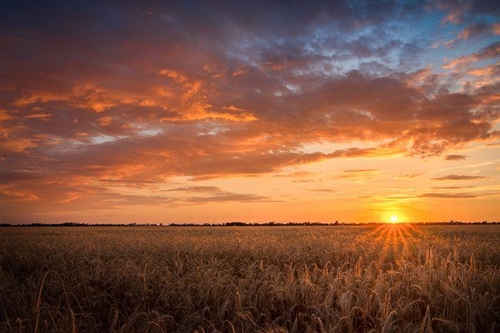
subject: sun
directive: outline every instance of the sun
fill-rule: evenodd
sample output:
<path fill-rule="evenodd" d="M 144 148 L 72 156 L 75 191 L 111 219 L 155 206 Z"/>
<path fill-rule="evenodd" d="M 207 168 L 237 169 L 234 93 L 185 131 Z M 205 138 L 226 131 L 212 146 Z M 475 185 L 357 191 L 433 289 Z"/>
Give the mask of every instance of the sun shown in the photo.
<path fill-rule="evenodd" d="M 398 216 L 394 215 L 393 214 L 390 218 L 391 223 L 398 223 L 399 219 Z"/>

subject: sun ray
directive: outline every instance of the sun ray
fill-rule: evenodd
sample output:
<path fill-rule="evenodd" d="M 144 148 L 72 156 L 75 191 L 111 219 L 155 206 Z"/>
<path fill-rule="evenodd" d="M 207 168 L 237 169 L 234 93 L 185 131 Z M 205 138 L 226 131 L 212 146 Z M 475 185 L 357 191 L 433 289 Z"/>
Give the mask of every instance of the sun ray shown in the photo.
<path fill-rule="evenodd" d="M 411 247 L 415 240 L 423 234 L 421 230 L 413 225 L 408 223 L 388 223 L 380 225 L 368 232 L 365 236 L 372 241 L 373 246 L 381 246 L 380 255 L 378 262 L 378 266 L 383 269 L 384 263 L 391 262 L 395 262 L 400 259 L 407 257 L 411 251 Z M 366 241 L 366 237 L 365 239 L 362 241 Z"/>

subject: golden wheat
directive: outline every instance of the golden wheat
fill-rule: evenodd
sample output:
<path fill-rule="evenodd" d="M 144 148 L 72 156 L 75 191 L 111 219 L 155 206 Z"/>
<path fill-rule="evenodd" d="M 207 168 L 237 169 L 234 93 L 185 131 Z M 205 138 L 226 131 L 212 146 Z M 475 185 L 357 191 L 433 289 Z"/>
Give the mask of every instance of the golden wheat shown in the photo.
<path fill-rule="evenodd" d="M 211 227 L 74 227 L 2 228 L 0 239 L 0 326 L 4 332 L 295 332 L 496 332 L 500 330 L 500 226 L 407 226 Z"/>

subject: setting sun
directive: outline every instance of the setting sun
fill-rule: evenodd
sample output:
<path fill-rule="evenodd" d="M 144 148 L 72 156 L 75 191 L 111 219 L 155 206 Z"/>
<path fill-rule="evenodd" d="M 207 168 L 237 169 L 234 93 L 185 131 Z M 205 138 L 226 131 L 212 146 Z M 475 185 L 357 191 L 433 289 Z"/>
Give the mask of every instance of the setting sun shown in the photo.
<path fill-rule="evenodd" d="M 391 223 L 398 223 L 399 219 L 398 216 L 394 215 L 393 214 L 390 218 Z"/>

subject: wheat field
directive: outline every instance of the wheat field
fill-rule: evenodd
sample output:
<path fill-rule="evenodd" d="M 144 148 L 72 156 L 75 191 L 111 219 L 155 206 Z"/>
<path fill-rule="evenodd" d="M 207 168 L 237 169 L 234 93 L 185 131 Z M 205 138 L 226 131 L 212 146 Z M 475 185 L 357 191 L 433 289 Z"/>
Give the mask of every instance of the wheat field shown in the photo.
<path fill-rule="evenodd" d="M 0 229 L 0 330 L 5 332 L 429 332 L 500 332 L 500 225 L 376 225 L 372 226 L 216 227 L 8 227 Z"/>

